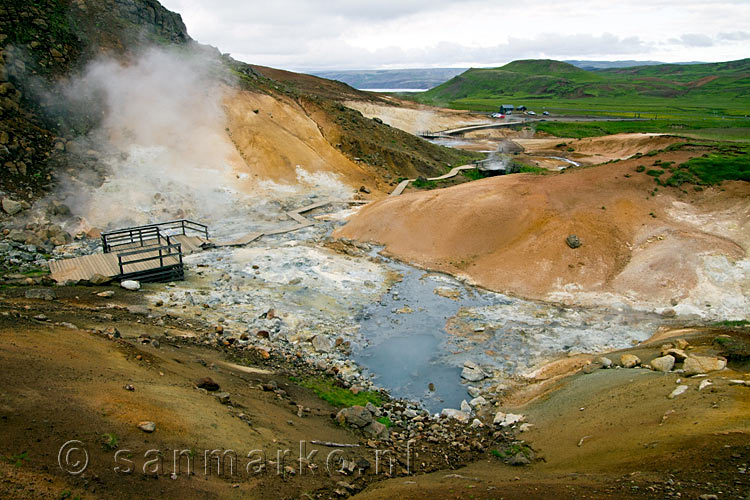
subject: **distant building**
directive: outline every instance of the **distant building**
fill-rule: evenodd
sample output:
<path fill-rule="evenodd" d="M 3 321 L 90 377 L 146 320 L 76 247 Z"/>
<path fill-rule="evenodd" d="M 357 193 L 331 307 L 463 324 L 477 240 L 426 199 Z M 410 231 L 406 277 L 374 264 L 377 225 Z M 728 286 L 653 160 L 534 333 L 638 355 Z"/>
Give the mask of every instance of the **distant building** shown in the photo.
<path fill-rule="evenodd" d="M 527 109 L 527 107 L 523 105 L 516 107 L 517 112 L 518 111 L 521 112 L 525 112 Z"/>
<path fill-rule="evenodd" d="M 500 108 L 500 113 L 505 114 L 512 114 L 514 107 L 513 105 L 501 105 Z"/>

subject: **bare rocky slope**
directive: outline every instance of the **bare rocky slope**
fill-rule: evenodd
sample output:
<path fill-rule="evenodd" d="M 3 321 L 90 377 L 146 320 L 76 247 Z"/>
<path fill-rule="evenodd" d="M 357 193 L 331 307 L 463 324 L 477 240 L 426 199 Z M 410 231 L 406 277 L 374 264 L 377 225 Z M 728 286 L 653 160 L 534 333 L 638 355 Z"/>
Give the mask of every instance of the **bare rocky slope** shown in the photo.
<path fill-rule="evenodd" d="M 102 120 L 103 106 L 94 96 L 72 100 L 65 95 L 65 85 L 68 79 L 85 71 L 87 64 L 104 56 L 113 57 L 125 63 L 136 60 L 147 47 L 171 48 L 200 53 L 213 67 L 214 76 L 236 90 L 256 94 L 251 99 L 267 96 L 288 107 L 288 111 L 314 123 L 330 147 L 346 158 L 358 183 L 367 174 L 371 184 L 392 182 L 400 176 L 443 174 L 447 165 L 459 163 L 466 155 L 436 146 L 370 119 L 340 104 L 343 99 L 372 99 L 367 95 L 337 82 L 265 68 L 257 69 L 222 55 L 214 48 L 200 45 L 191 39 L 179 15 L 169 11 L 153 0 L 47 0 L 32 3 L 14 0 L 0 6 L 0 167 L 0 189 L 21 199 L 34 200 L 54 185 L 57 172 L 68 167 L 91 163 L 92 159 L 67 150 L 66 145 L 97 128 Z M 231 110 L 233 100 L 226 103 L 236 125 L 238 110 Z M 295 168 L 291 159 L 283 168 Z"/>
<path fill-rule="evenodd" d="M 333 236 L 371 241 L 385 246 L 388 253 L 405 260 L 458 275 L 487 288 L 531 298 L 588 305 L 626 305 L 666 312 L 742 319 L 748 307 L 747 252 L 750 247 L 747 204 L 750 188 L 746 182 L 726 182 L 720 187 L 698 192 L 669 188 L 654 190 L 654 179 L 638 168 L 644 160 L 634 159 L 551 175 L 523 174 L 486 179 L 446 189 L 394 197 L 366 207 Z M 704 151 L 688 150 L 664 151 L 654 158 L 679 163 Z M 571 249 L 565 239 L 576 234 L 582 245 Z"/>

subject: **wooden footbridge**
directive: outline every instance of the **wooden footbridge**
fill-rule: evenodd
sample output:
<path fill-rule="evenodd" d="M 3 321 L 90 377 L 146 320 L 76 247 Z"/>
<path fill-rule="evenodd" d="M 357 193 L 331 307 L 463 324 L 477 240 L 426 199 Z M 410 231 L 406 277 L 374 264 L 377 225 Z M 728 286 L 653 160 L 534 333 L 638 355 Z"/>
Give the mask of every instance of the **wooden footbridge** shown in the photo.
<path fill-rule="evenodd" d="M 182 219 L 166 222 L 132 227 L 101 233 L 103 253 L 50 262 L 51 277 L 58 282 L 88 280 L 97 275 L 115 279 L 119 281 L 131 279 L 147 282 L 180 280 L 184 277 L 183 256 L 200 248 L 209 241 L 207 226 L 190 220 Z"/>
<path fill-rule="evenodd" d="M 296 224 L 291 226 L 263 232 L 253 232 L 235 240 L 220 242 L 212 242 L 209 238 L 208 227 L 204 224 L 184 219 L 120 229 L 103 233 L 101 237 L 103 253 L 50 262 L 51 278 L 58 282 L 73 281 L 89 281 L 97 275 L 120 281 L 132 279 L 144 282 L 159 282 L 180 280 L 184 278 L 183 256 L 202 249 L 230 246 L 243 246 L 265 236 L 287 233 L 312 226 L 316 223 L 306 218 L 300 214 L 334 203 L 333 199 L 312 204 L 286 213 Z M 344 203 L 355 204 L 369 203 L 364 200 L 349 200 Z"/>

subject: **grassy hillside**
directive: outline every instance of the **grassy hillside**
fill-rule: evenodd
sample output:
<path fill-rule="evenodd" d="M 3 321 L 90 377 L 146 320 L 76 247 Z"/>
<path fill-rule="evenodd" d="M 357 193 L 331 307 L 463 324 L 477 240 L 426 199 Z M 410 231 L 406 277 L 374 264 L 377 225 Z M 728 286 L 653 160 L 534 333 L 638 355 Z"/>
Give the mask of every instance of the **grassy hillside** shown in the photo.
<path fill-rule="evenodd" d="M 731 62 L 681 65 L 668 64 L 588 71 L 563 62 L 548 60 L 532 60 L 516 61 L 499 68 L 487 69 L 472 69 L 429 91 L 412 97 L 421 102 L 460 109 L 492 111 L 502 104 L 525 105 L 537 111 L 547 110 L 560 114 L 600 113 L 629 116 L 639 113 L 646 118 L 705 117 L 743 117 L 750 114 L 750 58 Z"/>

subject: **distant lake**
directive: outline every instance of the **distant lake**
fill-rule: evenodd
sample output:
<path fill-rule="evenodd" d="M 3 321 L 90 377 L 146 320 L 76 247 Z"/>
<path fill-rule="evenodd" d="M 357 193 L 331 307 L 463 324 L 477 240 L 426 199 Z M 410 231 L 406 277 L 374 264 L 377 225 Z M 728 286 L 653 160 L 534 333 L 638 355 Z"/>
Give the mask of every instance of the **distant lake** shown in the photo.
<path fill-rule="evenodd" d="M 400 88 L 390 89 L 382 89 L 384 88 L 376 89 L 372 89 L 366 88 L 368 89 L 359 89 L 357 90 L 372 92 L 388 93 L 399 92 L 424 92 L 430 89 L 404 89 Z"/>

